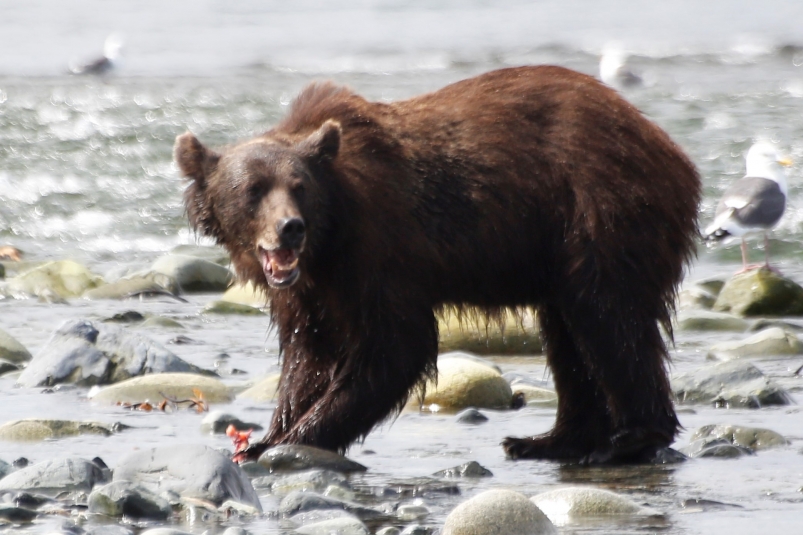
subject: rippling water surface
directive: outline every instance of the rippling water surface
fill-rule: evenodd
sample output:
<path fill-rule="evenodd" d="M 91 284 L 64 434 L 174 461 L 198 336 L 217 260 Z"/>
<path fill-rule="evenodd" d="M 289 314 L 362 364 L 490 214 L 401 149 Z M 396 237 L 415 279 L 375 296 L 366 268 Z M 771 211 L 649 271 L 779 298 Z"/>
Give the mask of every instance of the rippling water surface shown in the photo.
<path fill-rule="evenodd" d="M 725 186 L 744 173 L 744 152 L 756 138 L 770 139 L 798 163 L 789 170 L 789 207 L 771 242 L 775 262 L 789 276 L 803 283 L 803 36 L 800 32 L 803 3 L 779 0 L 760 2 L 666 2 L 647 8 L 636 2 L 403 1 L 319 2 L 159 2 L 113 3 L 97 1 L 10 2 L 0 5 L 0 243 L 20 247 L 29 261 L 73 258 L 110 279 L 146 266 L 173 247 L 197 241 L 184 219 L 180 183 L 170 157 L 174 137 L 189 128 L 209 145 L 220 145 L 264 131 L 279 119 L 298 90 L 313 79 L 330 78 L 354 88 L 370 99 L 395 101 L 492 69 L 519 64 L 552 63 L 596 75 L 599 52 L 611 42 L 631 52 L 630 63 L 648 82 L 623 94 L 669 133 L 689 153 L 704 177 L 705 195 L 699 218 L 706 225 Z M 438 527 L 455 504 L 484 488 L 510 487 L 531 495 L 565 483 L 593 484 L 625 493 L 668 513 L 664 519 L 648 523 L 603 523 L 565 527 L 563 533 L 752 533 L 769 528 L 778 533 L 796 533 L 803 514 L 802 416 L 798 407 L 723 411 L 704 406 L 681 412 L 683 446 L 694 428 L 715 422 L 768 427 L 792 439 L 792 446 L 733 461 L 696 461 L 671 467 L 598 469 L 563 467 L 548 463 L 504 461 L 499 443 L 503 436 L 543 432 L 552 426 L 553 408 L 528 408 L 518 412 L 490 413 L 490 425 L 462 427 L 449 415 L 404 414 L 351 449 L 351 456 L 372 468 L 363 482 L 381 484 L 421 476 L 473 459 L 494 471 L 494 479 L 461 483 L 463 494 L 429 502 L 434 514 L 425 523 Z M 170 346 L 180 357 L 209 368 L 225 353 L 248 375 L 227 377 L 229 383 L 245 382 L 277 369 L 277 344 L 263 318 L 208 318 L 197 313 L 214 296 L 192 296 L 189 303 L 71 301 L 69 305 L 51 305 L 29 301 L 0 300 L 0 325 L 35 353 L 61 321 L 72 318 L 98 319 L 129 309 L 174 317 L 185 324 L 196 345 Z M 0 443 L 0 458 L 8 461 L 23 455 L 36 461 L 63 454 L 102 456 L 110 466 L 133 449 L 171 442 L 204 442 L 217 447 L 229 446 L 226 439 L 200 435 L 196 414 L 138 414 L 89 404 L 82 389 L 64 388 L 53 394 L 14 387 L 14 377 L 0 378 L 1 421 L 25 417 L 54 417 L 124 421 L 138 429 L 110 438 L 87 437 L 30 445 Z M 124 63 L 104 79 L 64 75 L 69 60 L 91 58 L 112 30 L 125 35 Z M 737 243 L 712 249 L 702 247 L 687 279 L 729 276 L 741 263 Z M 680 333 L 677 337 L 675 372 L 702 366 L 707 346 L 735 335 Z M 791 375 L 801 362 L 769 359 L 756 364 L 787 387 L 800 402 L 800 380 Z M 544 377 L 543 358 L 496 358 L 503 370 Z M 679 506 L 681 499 L 702 498 L 737 504 L 742 508 L 692 513 Z M 271 408 L 238 402 L 226 410 L 267 422 Z M 277 521 L 262 521 L 246 527 L 254 533 L 280 533 Z M 151 330 L 146 335 L 166 344 L 178 333 Z M 28 531 L 45 532 L 51 526 L 35 525 Z M 764 252 L 754 246 L 750 252 L 757 260 Z"/>

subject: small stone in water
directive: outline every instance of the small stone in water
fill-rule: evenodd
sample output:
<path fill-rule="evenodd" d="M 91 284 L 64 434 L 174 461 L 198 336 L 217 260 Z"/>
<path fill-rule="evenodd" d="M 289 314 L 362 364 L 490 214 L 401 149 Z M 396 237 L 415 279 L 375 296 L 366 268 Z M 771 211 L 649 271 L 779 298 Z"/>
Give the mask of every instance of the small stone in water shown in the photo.
<path fill-rule="evenodd" d="M 471 461 L 458 466 L 439 471 L 433 474 L 436 477 L 452 478 L 467 477 L 492 477 L 493 473 L 489 470 L 483 467 L 475 461 Z"/>
<path fill-rule="evenodd" d="M 456 419 L 459 423 L 468 424 L 478 424 L 483 423 L 488 421 L 488 417 L 486 416 L 476 408 L 469 408 L 464 410 L 457 414 Z"/>

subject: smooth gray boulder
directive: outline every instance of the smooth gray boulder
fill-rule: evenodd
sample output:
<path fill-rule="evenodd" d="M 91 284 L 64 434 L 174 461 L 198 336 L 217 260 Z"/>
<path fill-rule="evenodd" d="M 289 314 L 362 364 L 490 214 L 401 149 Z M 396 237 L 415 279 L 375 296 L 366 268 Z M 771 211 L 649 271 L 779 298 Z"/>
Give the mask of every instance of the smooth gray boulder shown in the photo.
<path fill-rule="evenodd" d="M 73 491 L 90 492 L 96 484 L 104 483 L 109 480 L 108 470 L 90 461 L 80 458 L 62 458 L 40 462 L 12 472 L 0 480 L 0 491 L 17 490 L 53 496 L 60 493 Z"/>
<path fill-rule="evenodd" d="M 0 359 L 16 364 L 24 363 L 30 361 L 32 357 L 31 353 L 17 340 L 4 330 L 0 329 Z"/>
<path fill-rule="evenodd" d="M 510 384 L 504 379 L 496 366 L 490 362 L 467 353 L 448 353 L 439 356 L 437 380 L 429 379 L 425 386 L 423 401 L 415 394 L 411 396 L 407 406 L 414 407 L 419 404 L 434 411 L 443 409 L 455 411 L 469 407 L 495 409 L 510 409 L 513 395 Z"/>
<path fill-rule="evenodd" d="M 701 427 L 694 431 L 690 438 L 690 442 L 697 440 L 725 439 L 732 444 L 754 450 L 760 450 L 783 446 L 790 444 L 788 440 L 780 434 L 774 431 L 768 429 L 735 425 L 714 424 Z"/>
<path fill-rule="evenodd" d="M 183 292 L 222 292 L 226 290 L 233 280 L 233 275 L 229 269 L 209 260 L 192 256 L 179 254 L 168 254 L 157 259 L 151 267 L 151 271 L 167 275 L 175 280 Z"/>
<path fill-rule="evenodd" d="M 367 519 L 376 518 L 383 515 L 380 511 L 351 502 L 312 492 L 294 491 L 284 497 L 279 506 L 279 513 L 288 517 L 302 513 L 316 510 L 337 509 L 345 511 L 362 519 Z"/>
<path fill-rule="evenodd" d="M 46 344 L 34 357 L 18 379 L 18 384 L 29 387 L 50 386 L 61 383 L 74 383 L 81 386 L 88 386 L 113 383 L 144 374 L 175 372 L 206 374 L 210 373 L 181 359 L 159 344 L 142 335 L 114 325 L 103 323 L 94 323 L 84 320 L 70 320 L 61 325 Z"/>
<path fill-rule="evenodd" d="M 301 445 L 280 445 L 264 452 L 258 459 L 258 464 L 271 471 L 278 471 L 285 470 L 290 471 L 307 470 L 317 468 L 343 473 L 362 472 L 367 471 L 366 467 L 341 455 L 324 449 Z"/>
<path fill-rule="evenodd" d="M 172 513 L 172 507 L 168 501 L 145 488 L 127 481 L 114 481 L 114 482 L 95 488 L 88 497 L 88 508 L 89 512 L 115 517 L 120 517 L 124 516 L 137 519 L 166 520 Z"/>
<path fill-rule="evenodd" d="M 561 488 L 545 492 L 531 497 L 531 501 L 550 518 L 553 523 L 559 526 L 584 518 L 606 516 L 657 516 L 661 514 L 657 511 L 639 504 L 629 498 L 607 490 L 591 487 L 573 487 Z"/>
<path fill-rule="evenodd" d="M 358 518 L 345 517 L 341 517 L 308 524 L 294 530 L 301 535 L 371 535 L 368 529 Z"/>
<path fill-rule="evenodd" d="M 247 505 L 261 511 L 260 501 L 248 478 L 239 466 L 231 461 L 229 457 L 219 451 L 203 445 L 194 444 L 190 445 L 165 446 L 137 452 L 125 458 L 115 467 L 113 481 L 129 481 L 140 484 L 151 491 L 158 494 L 167 491 L 173 492 L 185 498 L 195 498 L 209 501 L 218 506 L 229 500 Z"/>
<path fill-rule="evenodd" d="M 756 408 L 769 405 L 785 405 L 791 403 L 791 398 L 787 392 L 764 375 L 759 369 L 749 362 L 741 360 L 733 360 L 706 366 L 688 373 L 674 376 L 671 382 L 675 397 L 681 403 L 714 403 L 718 406 Z"/>
<path fill-rule="evenodd" d="M 496 489 L 483 492 L 462 503 L 450 512 L 445 521 L 441 535 L 558 535 L 557 529 L 545 514 L 523 494 L 508 490 Z"/>
<path fill-rule="evenodd" d="M 750 357 L 758 357 L 788 355 L 793 356 L 803 354 L 803 343 L 798 339 L 797 335 L 781 327 L 775 327 L 767 328 L 741 340 L 722 342 L 711 346 L 707 357 L 719 360 L 729 360 Z"/>

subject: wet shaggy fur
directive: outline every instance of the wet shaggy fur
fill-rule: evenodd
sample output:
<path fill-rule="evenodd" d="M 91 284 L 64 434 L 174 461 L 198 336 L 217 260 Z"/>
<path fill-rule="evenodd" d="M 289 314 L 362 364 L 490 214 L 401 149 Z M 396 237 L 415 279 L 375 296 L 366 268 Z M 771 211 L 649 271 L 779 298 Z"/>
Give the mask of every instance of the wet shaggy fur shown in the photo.
<path fill-rule="evenodd" d="M 270 445 L 298 443 L 342 451 L 404 405 L 412 388 L 435 369 L 438 344 L 436 312 L 449 305 L 494 316 L 502 309 L 536 309 L 559 399 L 556 423 L 550 433 L 528 438 L 506 438 L 503 445 L 509 457 L 584 460 L 594 462 L 639 460 L 672 443 L 678 429 L 666 371 L 667 353 L 660 326 L 670 332 L 671 307 L 686 264 L 693 252 L 700 184 L 695 168 L 668 136 L 614 91 L 588 76 L 562 68 L 545 66 L 503 69 L 453 84 L 435 92 L 391 104 L 370 102 L 348 89 L 328 83 L 311 84 L 297 98 L 285 119 L 265 134 L 214 153 L 188 133 L 176 139 L 176 160 L 189 185 L 184 198 L 192 226 L 227 247 L 240 278 L 251 281 L 267 292 L 283 355 L 277 408 L 266 437 L 248 453 L 255 456 Z M 303 219 L 305 235 L 298 252 L 298 279 L 287 287 L 269 285 L 263 251 L 282 244 L 281 221 Z"/>

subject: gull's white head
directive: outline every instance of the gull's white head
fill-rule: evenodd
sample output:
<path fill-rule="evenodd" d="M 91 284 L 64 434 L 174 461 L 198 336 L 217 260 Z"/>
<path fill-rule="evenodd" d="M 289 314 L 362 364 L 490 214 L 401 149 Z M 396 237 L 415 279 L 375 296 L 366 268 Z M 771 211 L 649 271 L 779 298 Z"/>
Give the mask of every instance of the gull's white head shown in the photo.
<path fill-rule="evenodd" d="M 791 160 L 782 157 L 774 145 L 766 141 L 762 141 L 754 144 L 748 151 L 746 157 L 746 176 L 766 178 L 777 182 L 785 195 L 787 193 L 786 176 L 783 167 L 791 165 Z"/>

